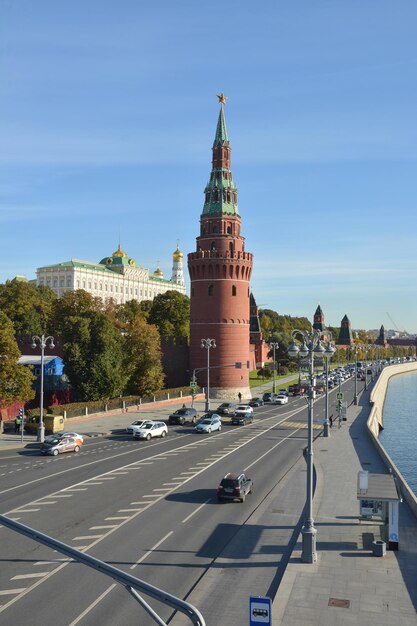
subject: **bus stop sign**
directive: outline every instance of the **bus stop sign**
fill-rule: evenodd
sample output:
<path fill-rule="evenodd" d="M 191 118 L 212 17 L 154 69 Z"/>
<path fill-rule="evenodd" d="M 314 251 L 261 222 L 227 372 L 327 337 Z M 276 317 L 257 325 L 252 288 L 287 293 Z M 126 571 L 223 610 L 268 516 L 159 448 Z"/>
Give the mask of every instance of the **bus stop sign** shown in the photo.
<path fill-rule="evenodd" d="M 250 619 L 250 626 L 254 626 L 260 624 L 265 624 L 271 626 L 271 599 L 267 597 L 250 597 L 249 605 Z"/>

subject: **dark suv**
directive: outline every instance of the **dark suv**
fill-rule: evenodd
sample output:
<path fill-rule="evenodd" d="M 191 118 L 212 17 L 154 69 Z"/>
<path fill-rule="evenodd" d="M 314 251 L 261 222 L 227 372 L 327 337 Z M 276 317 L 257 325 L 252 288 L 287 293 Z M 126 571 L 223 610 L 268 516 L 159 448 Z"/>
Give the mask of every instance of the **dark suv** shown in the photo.
<path fill-rule="evenodd" d="M 235 411 L 237 407 L 237 403 L 224 402 L 226 403 L 222 403 L 216 410 L 216 413 L 220 415 L 228 416 L 232 417 L 231 416 L 235 415 Z"/>
<path fill-rule="evenodd" d="M 275 398 L 275 394 L 271 392 L 267 392 L 263 394 L 263 401 L 266 402 L 274 402 Z"/>
<path fill-rule="evenodd" d="M 233 500 L 237 499 L 244 503 L 246 495 L 252 493 L 253 481 L 243 473 L 238 474 L 229 473 L 225 475 L 217 489 L 217 498 L 219 502 L 225 500 Z"/>
<path fill-rule="evenodd" d="M 178 424 L 182 425 L 186 423 L 186 422 L 195 424 L 197 419 L 197 413 L 196 409 L 192 408 L 183 408 L 179 409 L 169 416 L 168 421 L 170 425 L 174 424 Z"/>

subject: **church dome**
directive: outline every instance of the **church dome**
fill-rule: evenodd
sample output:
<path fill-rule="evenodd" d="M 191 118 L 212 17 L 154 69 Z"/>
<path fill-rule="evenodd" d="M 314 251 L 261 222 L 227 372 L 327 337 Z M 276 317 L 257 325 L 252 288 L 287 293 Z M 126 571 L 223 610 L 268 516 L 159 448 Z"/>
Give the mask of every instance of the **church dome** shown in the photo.
<path fill-rule="evenodd" d="M 139 266 L 134 259 L 129 257 L 121 248 L 120 244 L 119 242 L 118 248 L 112 255 L 111 257 L 107 257 L 101 260 L 100 264 L 108 266 L 126 266 L 139 267 Z"/>
<path fill-rule="evenodd" d="M 113 257 L 118 257 L 127 258 L 128 256 L 121 248 L 120 243 L 119 243 L 117 251 L 114 252 L 112 256 Z"/>
<path fill-rule="evenodd" d="M 159 266 L 159 264 L 156 270 L 155 270 L 153 275 L 158 278 L 163 278 L 163 273 Z"/>
<path fill-rule="evenodd" d="M 180 250 L 177 244 L 177 247 L 175 251 L 173 253 L 173 260 L 175 261 L 179 261 L 183 258 L 183 254 Z"/>

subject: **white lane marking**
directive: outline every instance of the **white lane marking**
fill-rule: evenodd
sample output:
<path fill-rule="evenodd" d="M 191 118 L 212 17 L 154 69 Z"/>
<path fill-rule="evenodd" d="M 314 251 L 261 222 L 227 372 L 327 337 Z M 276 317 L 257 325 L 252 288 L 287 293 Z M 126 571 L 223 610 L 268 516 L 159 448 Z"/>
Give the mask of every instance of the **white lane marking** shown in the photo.
<path fill-rule="evenodd" d="M 11 580 L 21 580 L 29 578 L 39 578 L 44 576 L 48 574 L 50 572 L 37 572 L 39 573 L 34 573 L 17 575 L 11 578 Z"/>
<path fill-rule="evenodd" d="M 163 486 L 173 486 L 181 484 L 178 482 L 170 482 L 168 483 L 163 483 Z"/>
<path fill-rule="evenodd" d="M 153 489 L 153 492 L 166 492 L 171 490 L 171 488 L 169 487 L 163 487 L 161 488 L 157 488 Z"/>
<path fill-rule="evenodd" d="M 210 498 L 207 500 L 196 509 L 192 513 L 182 520 L 182 523 L 185 523 L 190 519 L 207 504 L 207 503 L 211 501 L 211 498 Z"/>
<path fill-rule="evenodd" d="M 68 563 L 70 559 L 66 558 L 58 559 L 53 560 L 37 561 L 39 562 L 34 563 L 34 566 L 43 565 L 53 564 L 60 563 L 68 561 Z"/>
<path fill-rule="evenodd" d="M 121 520 L 125 520 L 130 518 L 130 516 L 109 516 L 111 517 L 106 517 L 104 521 Z"/>
<path fill-rule="evenodd" d="M 110 529 L 116 528 L 120 525 L 116 524 L 112 524 L 114 525 L 102 525 L 90 527 L 89 530 L 93 530 Z"/>
<path fill-rule="evenodd" d="M 146 498 L 150 498 L 154 499 L 160 497 L 156 494 L 151 494 L 147 495 L 144 495 L 141 497 Z"/>
<path fill-rule="evenodd" d="M 0 590 L 0 596 L 6 595 L 19 594 L 25 591 L 27 589 L 26 588 L 22 588 L 18 589 Z"/>
<path fill-rule="evenodd" d="M 115 476 L 102 476 L 101 475 L 100 480 L 115 480 Z"/>
<path fill-rule="evenodd" d="M 87 487 L 83 488 L 73 487 L 69 487 L 64 490 L 66 491 L 75 491 L 73 492 L 87 491 Z M 83 484 L 85 484 L 84 482 Z"/>
<path fill-rule="evenodd" d="M 66 494 L 59 493 L 55 494 L 52 494 L 52 497 L 57 498 L 68 498 L 72 497 L 72 494 Z M 50 497 L 49 495 L 48 497 Z"/>
<path fill-rule="evenodd" d="M 101 485 L 104 483 L 100 482 L 97 482 L 89 481 L 84 484 L 87 484 L 89 486 Z"/>
<path fill-rule="evenodd" d="M 96 535 L 80 536 L 76 537 L 71 541 L 81 541 L 86 540 L 95 539 L 99 538 L 103 536 L 102 534 L 98 534 L 100 535 Z"/>
<path fill-rule="evenodd" d="M 136 512 L 142 510 L 142 508 L 131 508 L 127 509 L 121 509 L 117 511 L 118 513 L 131 512 Z"/>
<path fill-rule="evenodd" d="M 38 505 L 44 505 L 57 504 L 57 501 L 36 501 L 35 504 Z"/>
<path fill-rule="evenodd" d="M 21 508 L 22 509 L 16 509 L 10 512 L 13 513 L 24 513 L 37 512 L 41 510 L 38 508 L 29 508 L 25 509 Z"/>
<path fill-rule="evenodd" d="M 135 502 L 131 502 L 130 505 L 148 505 L 150 504 L 149 501 L 133 501 Z"/>
<path fill-rule="evenodd" d="M 111 472 L 113 476 L 125 475 L 128 474 L 128 471 L 122 471 L 119 470 Z"/>

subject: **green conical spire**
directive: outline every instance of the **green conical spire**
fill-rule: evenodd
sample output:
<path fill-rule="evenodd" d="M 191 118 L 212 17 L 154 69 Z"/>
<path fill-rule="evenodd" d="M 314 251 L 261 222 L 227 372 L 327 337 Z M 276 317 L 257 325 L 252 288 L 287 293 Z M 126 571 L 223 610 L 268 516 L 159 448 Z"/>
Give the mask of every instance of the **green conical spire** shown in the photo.
<path fill-rule="evenodd" d="M 226 127 L 224 112 L 224 105 L 226 101 L 224 94 L 218 95 L 220 106 L 220 110 L 213 147 L 213 165 L 210 178 L 205 189 L 205 201 L 203 211 L 203 215 L 217 215 L 221 214 L 234 215 L 239 215 L 237 200 L 237 189 L 230 168 L 230 145 Z"/>
<path fill-rule="evenodd" d="M 220 145 L 228 144 L 229 142 L 226 125 L 224 113 L 224 108 L 222 103 L 221 105 L 216 131 L 215 140 L 214 138 L 213 148 Z"/>

